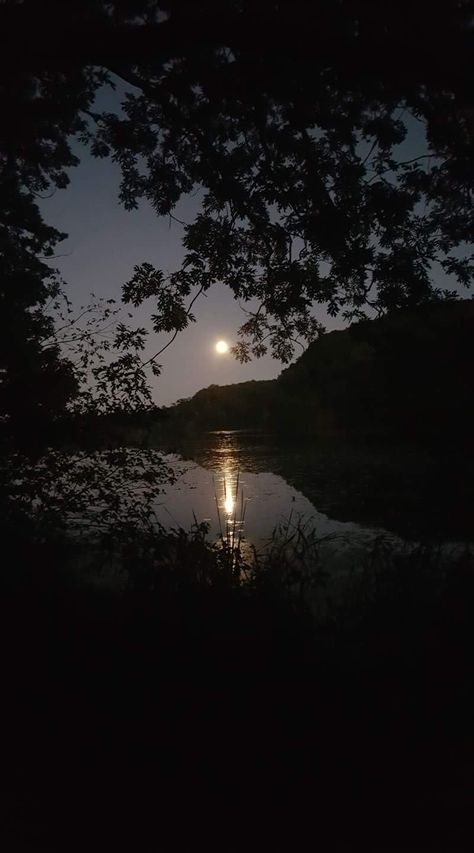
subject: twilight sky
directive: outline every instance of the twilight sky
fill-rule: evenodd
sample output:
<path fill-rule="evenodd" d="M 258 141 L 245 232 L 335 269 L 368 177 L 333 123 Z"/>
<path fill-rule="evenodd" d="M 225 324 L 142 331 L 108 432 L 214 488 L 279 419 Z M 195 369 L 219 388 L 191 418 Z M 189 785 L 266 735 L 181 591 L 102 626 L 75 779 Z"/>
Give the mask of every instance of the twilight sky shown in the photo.
<path fill-rule="evenodd" d="M 99 296 L 120 300 L 122 284 L 131 277 L 134 265 L 146 261 L 171 272 L 179 267 L 184 253 L 181 246 L 182 226 L 166 217 L 158 218 L 148 203 L 143 201 L 138 211 L 127 212 L 118 202 L 120 168 L 110 161 L 94 159 L 84 147 L 75 144 L 74 149 L 82 161 L 80 166 L 70 171 L 70 183 L 66 190 L 59 190 L 40 204 L 46 222 L 69 234 L 58 250 L 63 256 L 53 260 L 67 283 L 67 293 L 75 305 L 86 303 L 92 292 Z M 159 405 L 167 405 L 213 383 L 222 384 L 277 377 L 283 366 L 268 356 L 242 366 L 229 355 L 217 355 L 214 348 L 217 340 L 222 338 L 232 343 L 246 316 L 226 287 L 217 285 L 195 303 L 193 309 L 197 322 L 184 330 L 158 360 L 163 366 L 162 377 L 152 379 L 155 402 Z M 124 90 L 120 84 L 115 93 L 102 89 L 95 106 L 111 111 L 117 109 Z M 415 126 L 404 144 L 402 154 L 406 156 L 416 156 L 424 150 L 424 138 Z M 187 196 L 174 213 L 184 221 L 191 221 L 199 208 L 199 198 Z M 134 312 L 136 324 L 151 328 L 149 318 L 155 308 L 151 301 Z M 149 337 L 148 358 L 169 340 L 169 335 L 157 335 L 152 332 Z M 316 306 L 315 315 L 325 323 L 328 329 L 342 328 L 344 320 L 328 318 L 323 308 Z"/>

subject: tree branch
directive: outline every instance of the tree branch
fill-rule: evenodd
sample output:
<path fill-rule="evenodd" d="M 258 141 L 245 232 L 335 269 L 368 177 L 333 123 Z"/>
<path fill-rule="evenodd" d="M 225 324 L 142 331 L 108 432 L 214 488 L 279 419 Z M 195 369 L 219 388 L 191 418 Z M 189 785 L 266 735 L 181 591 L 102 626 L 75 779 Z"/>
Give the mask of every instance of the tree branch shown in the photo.
<path fill-rule="evenodd" d="M 180 330 L 176 329 L 173 335 L 169 341 L 158 351 L 150 358 L 145 362 L 142 363 L 142 367 L 145 367 L 156 359 L 160 355 L 173 343 L 177 336 Z M 204 288 L 202 286 L 195 295 L 191 301 L 186 312 L 186 316 L 189 316 L 191 309 L 193 305 L 197 299 L 202 293 Z"/>

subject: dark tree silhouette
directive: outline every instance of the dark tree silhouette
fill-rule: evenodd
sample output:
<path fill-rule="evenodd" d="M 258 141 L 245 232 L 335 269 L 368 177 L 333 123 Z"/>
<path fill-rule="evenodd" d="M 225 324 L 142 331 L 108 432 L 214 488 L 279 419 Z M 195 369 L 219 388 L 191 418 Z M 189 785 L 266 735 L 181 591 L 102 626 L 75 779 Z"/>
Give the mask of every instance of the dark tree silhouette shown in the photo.
<path fill-rule="evenodd" d="M 13 440 L 28 444 L 42 442 L 54 419 L 72 405 L 76 411 L 87 408 L 95 410 L 141 408 L 151 400 L 139 356 L 146 330 L 133 331 L 124 324 L 118 310 L 102 300 L 95 300 L 75 313 L 62 292 L 63 282 L 52 265 L 59 245 L 66 235 L 47 225 L 42 218 L 38 203 L 46 194 L 68 187 L 67 169 L 79 163 L 69 143 L 74 136 L 88 133 L 87 114 L 97 89 L 107 79 L 103 71 L 89 68 L 50 72 L 43 69 L 34 74 L 25 68 L 17 68 L 13 59 L 11 67 L 3 66 L 0 84 L 0 108 L 5 118 L 0 135 L 0 395 L 1 439 L 8 444 Z M 16 4 L 3 4 L 0 13 L 8 16 Z M 109 340 L 95 336 L 105 328 L 109 330 Z M 106 350 L 112 350 L 114 358 L 104 359 Z"/>
<path fill-rule="evenodd" d="M 58 244 L 65 236 L 44 223 L 38 207 L 38 200 L 44 194 L 68 185 L 66 169 L 79 161 L 71 152 L 68 138 L 86 127 L 80 113 L 89 105 L 101 77 L 99 73 L 87 70 L 65 75 L 44 72 L 34 75 L 12 66 L 2 68 L 0 87 L 0 107 L 3 118 L 0 136 L 0 288 L 1 300 L 0 323 L 0 361 L 2 373 L 0 391 L 2 421 L 9 434 L 32 432 L 55 412 L 61 411 L 78 389 L 70 361 L 60 358 L 59 348 L 52 345 L 44 347 L 44 341 L 51 340 L 54 325 L 48 309 L 59 295 L 60 283 L 58 276 L 46 261 L 53 258 Z M 10 3 L 1 5 L 1 16 L 13 11 Z"/>

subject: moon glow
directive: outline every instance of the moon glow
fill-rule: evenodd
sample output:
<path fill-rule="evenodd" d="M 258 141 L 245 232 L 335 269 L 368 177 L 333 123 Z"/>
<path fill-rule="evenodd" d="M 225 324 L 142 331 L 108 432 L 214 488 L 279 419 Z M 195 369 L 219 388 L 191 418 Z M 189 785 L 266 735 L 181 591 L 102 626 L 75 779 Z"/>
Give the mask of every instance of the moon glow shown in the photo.
<path fill-rule="evenodd" d="M 222 354 L 228 352 L 229 348 L 227 342 L 223 340 L 219 340 L 216 344 L 215 348 L 217 353 Z"/>

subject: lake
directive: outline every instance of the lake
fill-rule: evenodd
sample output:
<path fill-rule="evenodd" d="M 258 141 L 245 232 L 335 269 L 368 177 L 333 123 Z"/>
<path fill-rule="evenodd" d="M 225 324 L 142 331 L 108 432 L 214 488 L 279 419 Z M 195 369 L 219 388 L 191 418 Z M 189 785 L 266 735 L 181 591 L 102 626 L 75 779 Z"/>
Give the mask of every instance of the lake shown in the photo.
<path fill-rule="evenodd" d="M 471 540 L 472 482 L 466 469 L 467 461 L 455 453 L 416 447 L 375 448 L 325 442 L 302 437 L 285 440 L 274 434 L 241 430 L 211 431 L 165 444 L 174 470 L 186 469 L 174 485 L 167 488 L 157 507 L 158 518 L 165 526 L 189 528 L 195 519 L 210 523 L 210 537 L 235 536 L 258 548 L 263 547 L 278 525 L 302 523 L 313 527 L 321 537 L 333 539 L 339 549 L 342 543 L 365 542 L 384 532 L 395 540 L 428 541 Z"/>

